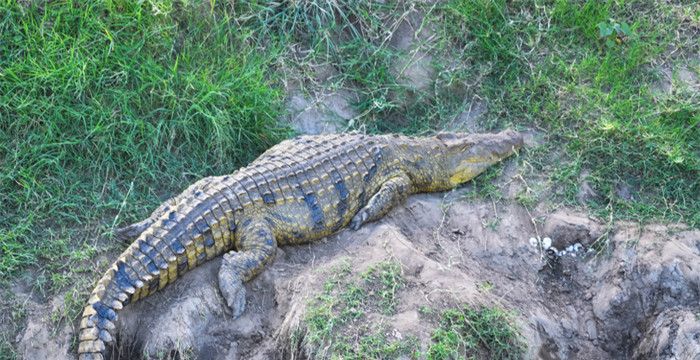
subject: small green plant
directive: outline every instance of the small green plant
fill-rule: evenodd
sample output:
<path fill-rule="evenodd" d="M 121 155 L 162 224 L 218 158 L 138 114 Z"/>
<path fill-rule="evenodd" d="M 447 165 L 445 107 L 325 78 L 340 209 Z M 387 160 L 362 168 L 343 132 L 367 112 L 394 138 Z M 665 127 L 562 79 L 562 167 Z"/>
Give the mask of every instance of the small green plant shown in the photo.
<path fill-rule="evenodd" d="M 322 293 L 309 302 L 304 320 L 304 329 L 292 335 L 292 344 L 303 344 L 307 356 L 312 359 L 387 359 L 417 352 L 419 347 L 415 337 L 407 336 L 401 339 L 391 339 L 387 337 L 388 329 L 382 326 L 368 325 L 363 322 L 368 310 L 377 309 L 386 314 L 394 311 L 396 304 L 396 293 L 403 283 L 399 264 L 393 261 L 383 261 L 371 266 L 357 278 L 350 274 L 349 262 L 344 262 L 330 270 L 329 278 L 324 284 Z"/>
<path fill-rule="evenodd" d="M 597 24 L 599 31 L 599 37 L 605 41 L 606 46 L 612 47 L 623 44 L 628 37 L 632 35 L 632 30 L 629 25 L 625 22 L 620 23 L 610 20 L 606 22 L 601 22 Z"/>
<path fill-rule="evenodd" d="M 429 306 L 425 305 L 421 305 L 418 309 L 419 314 L 426 316 L 432 315 L 435 312 L 434 309 Z"/>
<path fill-rule="evenodd" d="M 368 290 L 371 300 L 375 300 L 384 314 L 391 314 L 395 311 L 397 303 L 396 293 L 402 286 L 401 266 L 396 262 L 391 261 L 384 261 L 372 266 L 362 275 Z"/>
<path fill-rule="evenodd" d="M 525 346 L 520 334 L 511 323 L 511 316 L 500 308 L 494 307 L 484 307 L 477 309 L 466 307 L 460 309 L 447 309 L 442 314 L 439 327 L 433 331 L 432 338 L 433 342 L 427 350 L 427 360 L 484 358 L 493 359 L 521 359 L 524 352 Z"/>
<path fill-rule="evenodd" d="M 5 339 L 3 335 L 0 335 L 0 360 L 14 360 L 18 359 L 18 356 L 10 341 L 7 339 Z"/>

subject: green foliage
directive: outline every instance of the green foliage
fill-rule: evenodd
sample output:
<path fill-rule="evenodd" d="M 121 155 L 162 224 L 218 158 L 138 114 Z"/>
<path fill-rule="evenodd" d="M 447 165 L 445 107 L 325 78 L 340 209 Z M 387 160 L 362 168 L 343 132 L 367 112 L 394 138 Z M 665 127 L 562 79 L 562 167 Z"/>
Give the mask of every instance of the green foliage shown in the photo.
<path fill-rule="evenodd" d="M 700 102 L 693 91 L 679 83 L 673 93 L 663 94 L 654 89 L 659 80 L 650 70 L 661 61 L 675 62 L 674 58 L 664 58 L 664 50 L 670 47 L 691 51 L 698 46 L 693 39 L 675 31 L 681 20 L 672 6 L 634 2 L 558 0 L 542 7 L 526 0 L 509 3 L 498 1 L 454 0 L 444 9 L 445 31 L 457 47 L 464 50 L 460 55 L 461 61 L 494 62 L 485 69 L 471 69 L 472 77 L 483 77 L 478 93 L 481 98 L 488 99 L 489 109 L 483 122 L 486 127 L 500 127 L 511 124 L 545 129 L 549 135 L 544 149 L 525 152 L 522 159 L 539 169 L 536 175 L 545 174 L 555 184 L 557 200 L 569 204 L 587 205 L 604 217 L 613 210 L 615 217 L 643 219 L 657 217 L 683 221 L 697 227 L 700 210 L 700 170 L 700 144 L 699 140 Z M 580 204 L 577 195 L 582 171 L 590 174 L 588 178 L 597 195 Z M 632 195 L 621 196 L 621 188 Z"/>
<path fill-rule="evenodd" d="M 402 284 L 401 267 L 397 262 L 385 261 L 372 266 L 361 275 L 370 290 L 370 297 L 376 298 L 382 312 L 386 314 L 391 314 L 395 311 L 397 303 L 396 295 Z"/>
<path fill-rule="evenodd" d="M 612 22 L 601 22 L 597 24 L 599 30 L 599 34 L 600 38 L 605 40 L 605 42 L 608 47 L 612 47 L 616 45 L 616 44 L 621 45 L 626 37 L 632 35 L 632 30 L 629 25 L 625 22 L 619 23 L 610 21 Z"/>
<path fill-rule="evenodd" d="M 391 314 L 395 310 L 397 292 L 402 282 L 399 264 L 392 261 L 383 261 L 369 267 L 361 276 L 361 280 L 353 278 L 347 267 L 343 265 L 332 272 L 323 287 L 323 292 L 315 297 L 309 304 L 303 321 L 305 328 L 295 341 L 303 340 L 310 358 L 357 359 L 381 359 L 394 358 L 417 351 L 416 338 L 394 339 L 387 338 L 385 329 L 366 323 L 366 312 L 377 309 L 386 314 Z"/>
<path fill-rule="evenodd" d="M 9 340 L 8 340 L 3 337 L 4 338 L 0 338 L 0 360 L 13 360 L 18 359 L 17 353 L 16 353 Z"/>
<path fill-rule="evenodd" d="M 108 231 L 114 221 L 135 220 L 167 196 L 205 175 L 229 172 L 253 159 L 256 155 L 287 135 L 289 131 L 277 123 L 283 94 L 272 85 L 269 68 L 278 51 L 274 48 L 261 49 L 251 46 L 232 19 L 229 8 L 221 4 L 212 9 L 174 1 L 148 2 L 115 1 L 101 2 L 53 2 L 29 5 L 4 0 L 0 13 L 0 164 L 0 276 L 5 277 L 28 265 L 51 256 L 62 262 L 69 252 L 84 241 L 99 234 L 94 230 Z M 66 252 L 50 255 L 53 241 L 67 236 L 66 229 L 87 231 L 72 233 Z"/>
<path fill-rule="evenodd" d="M 487 198 L 496 201 L 502 199 L 503 195 L 501 190 L 495 182 L 496 179 L 500 178 L 503 173 L 503 164 L 497 164 L 488 168 L 481 174 L 477 177 L 473 179 L 470 183 L 474 190 L 466 195 L 469 198 Z"/>
<path fill-rule="evenodd" d="M 292 348 L 297 348 L 297 343 L 301 341 L 310 359 L 390 359 L 402 357 L 432 359 L 430 360 L 479 358 L 500 359 L 519 359 L 524 353 L 525 346 L 518 332 L 512 325 L 511 315 L 496 307 L 474 309 L 467 307 L 460 309 L 450 308 L 440 312 L 439 323 L 432 332 L 431 341 L 423 354 L 420 349 L 419 339 L 409 335 L 401 339 L 392 339 L 387 337 L 388 330 L 379 325 L 367 324 L 367 313 L 379 311 L 387 315 L 394 314 L 398 292 L 404 282 L 402 277 L 400 264 L 392 261 L 383 261 L 371 266 L 356 279 L 351 272 L 336 268 L 330 273 L 321 293 L 309 302 L 303 322 L 304 329 L 294 336 Z M 420 306 L 417 310 L 426 318 L 438 313 L 428 306 Z"/>
<path fill-rule="evenodd" d="M 444 7 L 445 16 L 444 25 L 447 31 L 447 35 L 458 49 L 464 49 L 463 56 L 488 66 L 490 73 L 497 77 L 497 82 L 506 82 L 518 80 L 515 77 L 523 64 L 518 46 L 518 38 L 532 33 L 533 29 L 524 22 L 513 22 L 505 0 L 467 0 L 465 1 L 451 1 Z"/>
<path fill-rule="evenodd" d="M 302 42 L 323 56 L 332 55 L 336 50 L 338 38 L 349 39 L 359 39 L 371 37 L 370 32 L 382 25 L 379 18 L 371 15 L 389 7 L 381 3 L 352 0 L 300 0 L 296 1 L 279 2 L 249 1 L 237 5 L 244 21 L 256 34 L 256 38 L 262 42 L 276 42 L 281 40 L 285 42 Z"/>
<path fill-rule="evenodd" d="M 479 358 L 490 359 L 521 359 L 524 354 L 525 347 L 519 333 L 511 324 L 510 316 L 499 308 L 485 308 L 475 309 L 466 307 L 462 309 L 447 309 L 442 313 L 439 327 L 433 331 L 432 336 L 433 342 L 428 349 L 426 358 L 430 360 Z"/>

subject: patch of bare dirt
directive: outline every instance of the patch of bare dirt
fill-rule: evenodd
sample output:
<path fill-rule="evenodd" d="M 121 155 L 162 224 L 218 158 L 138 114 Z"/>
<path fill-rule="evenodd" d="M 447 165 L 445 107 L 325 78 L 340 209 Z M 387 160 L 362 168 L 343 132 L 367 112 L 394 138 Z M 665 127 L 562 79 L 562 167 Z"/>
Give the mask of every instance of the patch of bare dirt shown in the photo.
<path fill-rule="evenodd" d="M 700 359 L 700 323 L 698 319 L 700 282 L 700 231 L 675 226 L 622 224 L 609 228 L 584 215 L 562 210 L 544 216 L 545 222 L 536 230 L 526 208 L 509 201 L 499 205 L 488 202 L 460 200 L 455 193 L 414 196 L 384 219 L 354 232 L 347 230 L 320 243 L 282 248 L 272 266 L 247 285 L 247 310 L 241 318 L 233 321 L 216 285 L 218 261 L 214 261 L 193 271 L 162 291 L 141 302 L 130 305 L 121 312 L 118 358 L 127 359 L 143 353 L 153 356 L 218 359 L 257 359 L 282 358 L 290 336 L 299 326 L 309 299 L 320 292 L 328 272 L 341 260 L 350 261 L 353 272 L 360 273 L 370 265 L 390 258 L 401 264 L 406 290 L 399 292 L 395 315 L 374 314 L 392 327 L 391 336 L 417 336 L 424 348 L 430 344 L 430 328 L 417 313 L 421 305 L 439 309 L 461 304 L 497 306 L 514 311 L 516 324 L 528 345 L 527 358 L 560 359 L 649 359 Z M 71 334 L 68 329 L 56 338 L 47 335 L 41 324 L 30 324 L 19 342 L 25 358 L 69 358 L 66 345 Z M 544 249 L 542 240 L 533 246 L 530 237 L 551 238 L 552 248 Z M 593 245 L 603 243 L 605 238 L 609 243 L 597 256 Z"/>
<path fill-rule="evenodd" d="M 341 90 L 331 92 L 321 92 L 316 95 L 316 99 L 312 100 L 305 96 L 298 90 L 287 99 L 288 122 L 300 133 L 309 134 L 334 133 L 347 127 L 347 122 L 358 115 L 352 107 L 352 102 L 357 100 L 357 95 L 347 90 Z"/>

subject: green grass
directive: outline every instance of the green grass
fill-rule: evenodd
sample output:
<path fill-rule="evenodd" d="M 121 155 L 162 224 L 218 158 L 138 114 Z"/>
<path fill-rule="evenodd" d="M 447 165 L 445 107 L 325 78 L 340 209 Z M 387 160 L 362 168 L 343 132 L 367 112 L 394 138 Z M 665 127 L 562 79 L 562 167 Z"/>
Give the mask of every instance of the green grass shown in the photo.
<path fill-rule="evenodd" d="M 14 349 L 11 344 L 11 342 L 3 337 L 3 338 L 0 339 L 0 360 L 14 360 L 18 358 L 16 353 Z"/>
<path fill-rule="evenodd" d="M 376 311 L 391 316 L 395 311 L 397 299 L 397 292 L 401 287 L 403 282 L 399 263 L 391 261 L 382 261 L 371 266 L 357 278 L 352 273 L 348 262 L 344 262 L 331 271 L 321 293 L 311 300 L 307 307 L 306 314 L 303 320 L 303 328 L 293 341 L 302 341 L 306 354 L 314 359 L 385 359 L 396 358 L 402 355 L 408 356 L 418 351 L 417 339 L 409 336 L 403 339 L 391 339 L 386 336 L 387 330 L 383 325 L 367 324 L 367 315 Z"/>
<path fill-rule="evenodd" d="M 44 296 L 65 290 L 66 306 L 51 315 L 52 320 L 74 319 L 96 277 L 109 260 L 95 262 L 105 250 L 120 249 L 126 245 L 103 240 L 114 228 L 142 218 L 164 200 L 203 176 L 232 172 L 291 133 L 278 119 L 282 113 L 283 95 L 270 69 L 280 50 L 272 45 L 263 49 L 249 40 L 249 32 L 238 28 L 226 3 L 209 6 L 166 1 L 135 2 L 131 1 L 84 2 L 72 1 L 19 3 L 5 0 L 0 3 L 0 181 L 0 280 L 4 286 L 13 280 L 27 283 L 34 293 Z"/>
<path fill-rule="evenodd" d="M 364 281 L 365 285 L 368 289 L 370 297 L 374 297 L 382 313 L 389 315 L 395 312 L 397 304 L 397 291 L 402 287 L 403 283 L 401 275 L 401 269 L 398 263 L 389 261 L 385 261 L 370 267 L 361 275 Z"/>
<path fill-rule="evenodd" d="M 476 93 L 490 102 L 484 125 L 496 127 L 508 125 L 536 127 L 545 130 L 549 135 L 544 151 L 537 151 L 524 159 L 535 166 L 537 176 L 543 174 L 555 184 L 559 201 L 572 205 L 586 205 L 603 216 L 612 211 L 620 218 L 681 220 L 695 227 L 700 224 L 700 104 L 697 93 L 679 83 L 672 94 L 660 94 L 653 90 L 658 79 L 654 70 L 661 61 L 682 64 L 683 58 L 674 58 L 667 54 L 670 47 L 678 48 L 678 53 L 690 53 L 698 48 L 698 42 L 678 31 L 682 17 L 699 21 L 700 9 L 696 4 L 687 8 L 639 1 L 620 2 L 576 1 L 497 1 L 453 0 L 443 10 L 445 32 L 460 51 L 462 60 L 487 64 L 487 72 L 478 70 L 483 79 Z M 600 37 L 598 24 L 613 24 L 617 22 L 631 23 L 632 34 L 619 43 L 606 44 L 606 39 Z M 590 174 L 588 180 L 598 195 L 581 203 L 576 196 L 581 185 L 579 178 L 584 170 Z M 622 189 L 627 189 L 631 196 L 621 196 Z"/>
<path fill-rule="evenodd" d="M 456 359 L 520 359 L 524 356 L 525 346 L 520 335 L 511 323 L 511 316 L 498 307 L 484 307 L 477 309 L 465 307 L 461 309 L 450 308 L 442 312 L 439 326 L 432 333 L 432 343 L 429 347 L 425 358 L 429 360 Z"/>
<path fill-rule="evenodd" d="M 512 315 L 497 307 L 433 309 L 425 304 L 416 309 L 421 315 L 422 326 L 432 329 L 430 339 L 421 339 L 426 343 L 421 346 L 421 340 L 412 334 L 403 334 L 404 339 L 396 339 L 386 336 L 392 330 L 381 324 L 369 324 L 368 319 L 369 314 L 382 314 L 388 316 L 395 315 L 399 293 L 405 285 L 400 266 L 396 261 L 388 260 L 371 265 L 358 276 L 353 273 L 347 260 L 330 270 L 322 291 L 311 300 L 307 306 L 301 329 L 295 335 L 291 342 L 301 342 L 303 349 L 311 359 L 388 359 L 401 358 L 440 360 L 445 359 L 520 359 L 524 353 L 525 346 L 519 333 L 512 323 Z M 291 348 L 298 348 L 296 343 Z"/>
<path fill-rule="evenodd" d="M 79 261 L 94 256 L 93 246 L 99 234 L 110 230 L 116 220 L 119 226 L 143 216 L 166 196 L 205 175 L 233 171 L 288 134 L 287 130 L 277 123 L 282 95 L 269 77 L 269 67 L 278 52 L 276 48 L 258 49 L 246 42 L 246 33 L 236 29 L 226 7 L 187 7 L 169 2 L 139 5 L 130 1 L 93 4 L 78 2 L 54 2 L 26 8 L 11 1 L 3 2 L 0 14 L 0 29 L 3 34 L 0 50 L 0 202 L 3 216 L 0 220 L 0 277 L 5 278 L 39 259 Z"/>

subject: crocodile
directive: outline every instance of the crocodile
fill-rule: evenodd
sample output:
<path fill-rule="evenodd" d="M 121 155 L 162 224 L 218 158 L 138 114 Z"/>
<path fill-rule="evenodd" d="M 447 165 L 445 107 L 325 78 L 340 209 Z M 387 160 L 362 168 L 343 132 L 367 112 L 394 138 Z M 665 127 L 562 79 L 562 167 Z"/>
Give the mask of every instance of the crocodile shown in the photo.
<path fill-rule="evenodd" d="M 165 202 L 146 219 L 118 230 L 119 237 L 133 241 L 104 274 L 92 292 L 80 320 L 78 350 L 79 360 L 104 359 L 114 338 L 117 312 L 125 306 L 162 288 L 199 264 L 224 254 L 218 275 L 219 288 L 235 319 L 245 310 L 245 284 L 273 260 L 278 245 L 301 244 L 325 237 L 347 227 L 356 230 L 366 223 L 377 220 L 412 193 L 446 191 L 470 180 L 492 165 L 516 152 L 523 144 L 522 135 L 510 129 L 494 134 L 442 133 L 428 137 L 413 137 L 398 135 L 335 134 L 299 137 L 284 141 L 266 151 L 253 162 L 230 175 L 207 177 L 196 182 L 179 195 Z"/>

